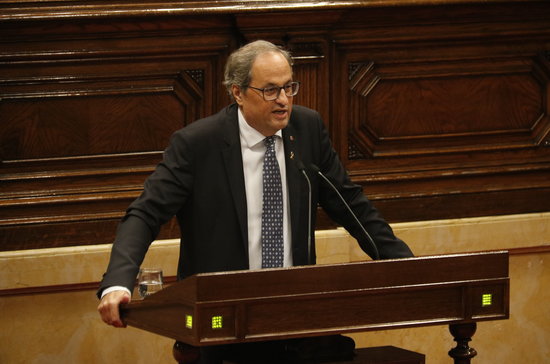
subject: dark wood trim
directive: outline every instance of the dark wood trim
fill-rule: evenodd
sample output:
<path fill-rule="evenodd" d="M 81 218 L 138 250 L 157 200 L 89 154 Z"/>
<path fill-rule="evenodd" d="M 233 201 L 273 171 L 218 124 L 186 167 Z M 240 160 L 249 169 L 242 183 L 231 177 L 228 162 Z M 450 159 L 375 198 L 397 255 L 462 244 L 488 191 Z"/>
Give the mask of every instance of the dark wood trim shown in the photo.
<path fill-rule="evenodd" d="M 0 290 L 0 297 L 5 296 L 31 295 L 34 294 L 52 294 L 70 292 L 97 290 L 99 286 L 99 282 L 84 282 L 86 283 L 68 284 L 46 286 L 42 286 L 19 288 L 8 289 Z M 169 276 L 164 278 L 165 284 L 168 285 L 173 283 L 177 281 L 176 276 Z"/>
<path fill-rule="evenodd" d="M 540 254 L 544 254 L 550 252 L 550 245 L 542 245 L 540 246 L 522 247 L 518 248 L 514 248 L 508 249 L 510 255 L 514 256 L 517 255 L 523 255 Z"/>
<path fill-rule="evenodd" d="M 0 290 L 0 297 L 39 294 L 52 294 L 70 292 L 86 291 L 95 290 L 99 287 L 99 282 L 85 282 L 87 283 L 69 284 L 18 288 Z M 533 254 L 545 254 L 550 253 L 550 245 L 539 245 L 541 246 L 536 246 L 517 248 L 505 249 L 508 250 L 510 256 L 517 256 Z M 164 278 L 165 284 L 169 285 L 177 281 L 176 276 L 166 276 Z M 497 252 L 503 249 L 496 249 L 494 250 L 487 250 L 488 253 L 490 251 Z"/>
<path fill-rule="evenodd" d="M 129 2 L 117 1 L 106 4 L 94 4 L 84 1 L 72 1 L 68 3 L 56 0 L 44 0 L 39 2 L 19 1 L 5 2 L 0 7 L 0 21 L 45 20 L 75 18 L 91 18 L 159 16 L 173 16 L 223 14 L 229 13 L 240 14 L 277 11 L 282 12 L 292 12 L 314 10 L 347 10 L 357 8 L 401 7 L 413 7 L 440 5 L 446 6 L 451 5 L 479 3 L 481 1 L 471 0 L 342 0 L 336 0 L 320 4 L 318 1 L 248 1 L 244 3 L 240 1 L 173 1 L 168 0 L 155 2 L 145 1 L 135 1 Z M 525 0 L 484 0 L 483 3 L 523 3 Z"/>

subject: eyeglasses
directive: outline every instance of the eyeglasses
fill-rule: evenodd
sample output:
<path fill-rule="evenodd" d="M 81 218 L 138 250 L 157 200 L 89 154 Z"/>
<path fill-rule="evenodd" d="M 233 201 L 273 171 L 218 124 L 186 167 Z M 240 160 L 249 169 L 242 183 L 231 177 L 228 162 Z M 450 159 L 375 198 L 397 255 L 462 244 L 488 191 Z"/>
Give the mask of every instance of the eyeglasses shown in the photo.
<path fill-rule="evenodd" d="M 294 81 L 296 82 L 291 82 L 281 87 L 276 86 L 272 86 L 263 88 L 259 88 L 248 86 L 248 87 L 262 92 L 262 95 L 265 101 L 272 101 L 277 99 L 280 95 L 281 90 L 284 90 L 285 96 L 289 97 L 295 96 L 298 93 L 300 82 Z"/>

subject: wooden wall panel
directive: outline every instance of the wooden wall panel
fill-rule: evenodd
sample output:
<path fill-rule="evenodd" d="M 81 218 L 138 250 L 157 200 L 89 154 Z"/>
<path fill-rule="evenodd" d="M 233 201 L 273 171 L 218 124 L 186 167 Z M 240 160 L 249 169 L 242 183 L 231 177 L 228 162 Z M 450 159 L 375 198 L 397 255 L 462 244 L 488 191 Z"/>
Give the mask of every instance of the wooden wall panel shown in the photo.
<path fill-rule="evenodd" d="M 334 73 L 341 77 L 334 85 L 334 93 L 346 95 L 348 102 L 335 106 L 333 114 L 339 125 L 338 149 L 355 180 L 362 184 L 371 198 L 390 220 L 403 221 L 541 211 L 548 210 L 550 153 L 548 147 L 550 135 L 549 99 L 550 57 L 545 44 L 539 39 L 549 37 L 548 9 L 540 13 L 526 13 L 525 8 L 518 12 L 524 17 L 514 17 L 515 6 L 496 9 L 478 8 L 479 13 L 466 15 L 460 7 L 412 9 L 400 14 L 404 26 L 396 27 L 386 19 L 373 17 L 376 29 L 360 28 L 356 14 L 348 14 L 351 19 L 344 19 L 347 28 L 335 32 L 334 64 L 338 65 Z M 441 10 L 456 10 L 457 19 L 449 19 L 449 14 Z M 492 10 L 491 23 L 482 20 Z M 429 12 L 434 16 L 432 22 L 426 22 Z"/>
<path fill-rule="evenodd" d="M 273 1 L 227 2 L 111 2 L 108 6 L 97 2 L 76 1 L 68 4 L 47 0 L 41 2 L 13 1 L 0 3 L 0 250 L 107 243 L 112 241 L 117 223 L 129 203 L 141 192 L 143 182 L 157 164 L 172 132 L 200 117 L 217 111 L 230 101 L 221 84 L 224 63 L 229 53 L 239 45 L 255 39 L 267 39 L 290 49 L 295 59 L 295 79 L 301 81 L 301 90 L 294 102 L 319 110 L 346 168 L 390 221 L 404 221 L 550 211 L 550 3 L 541 1 L 447 1 L 389 0 L 377 2 L 352 1 L 323 3 Z M 173 220 L 161 233 L 160 237 L 178 237 L 178 226 Z M 324 215 L 320 217 L 318 229 L 334 226 Z"/>
<path fill-rule="evenodd" d="M 0 140 L 1 173 L 0 212 L 1 250 L 105 243 L 112 241 L 116 225 L 128 205 L 141 191 L 144 179 L 152 172 L 173 132 L 201 117 L 216 111 L 227 102 L 220 80 L 223 61 L 227 57 L 230 41 L 225 34 L 227 24 L 219 19 L 213 21 L 203 17 L 200 21 L 183 24 L 169 21 L 115 20 L 106 23 L 84 22 L 12 24 L 22 32 L 10 32 L 15 38 L 2 37 L 2 66 L 0 70 L 0 113 L 1 117 Z M 177 227 L 172 223 L 161 232 L 161 237 L 177 236 Z M 199 36 L 205 26 L 211 34 L 207 37 Z"/>

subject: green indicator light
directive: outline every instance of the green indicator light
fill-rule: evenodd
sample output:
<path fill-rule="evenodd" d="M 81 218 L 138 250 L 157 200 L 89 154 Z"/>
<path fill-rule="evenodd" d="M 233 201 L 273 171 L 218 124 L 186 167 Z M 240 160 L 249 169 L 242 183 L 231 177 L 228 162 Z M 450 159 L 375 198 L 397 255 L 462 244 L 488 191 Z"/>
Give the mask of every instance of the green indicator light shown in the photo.
<path fill-rule="evenodd" d="M 192 329 L 193 325 L 193 316 L 189 315 L 187 315 L 185 316 L 186 328 L 191 329 Z"/>
<path fill-rule="evenodd" d="M 483 294 L 482 297 L 482 307 L 491 306 L 492 304 L 492 294 Z"/>
<path fill-rule="evenodd" d="M 223 323 L 222 316 L 213 316 L 212 319 L 212 329 L 219 329 L 223 328 Z"/>

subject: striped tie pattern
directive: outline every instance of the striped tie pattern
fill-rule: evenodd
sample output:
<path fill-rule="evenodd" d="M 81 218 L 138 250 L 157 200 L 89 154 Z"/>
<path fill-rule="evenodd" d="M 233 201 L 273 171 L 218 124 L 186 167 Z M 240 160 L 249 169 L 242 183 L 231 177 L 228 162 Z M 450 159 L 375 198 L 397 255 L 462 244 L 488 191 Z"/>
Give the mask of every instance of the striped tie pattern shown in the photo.
<path fill-rule="evenodd" d="M 261 231 L 262 251 L 262 268 L 283 267 L 283 206 L 282 189 L 280 171 L 275 152 L 275 136 L 265 138 L 266 151 L 264 159 L 263 172 L 263 202 Z"/>

